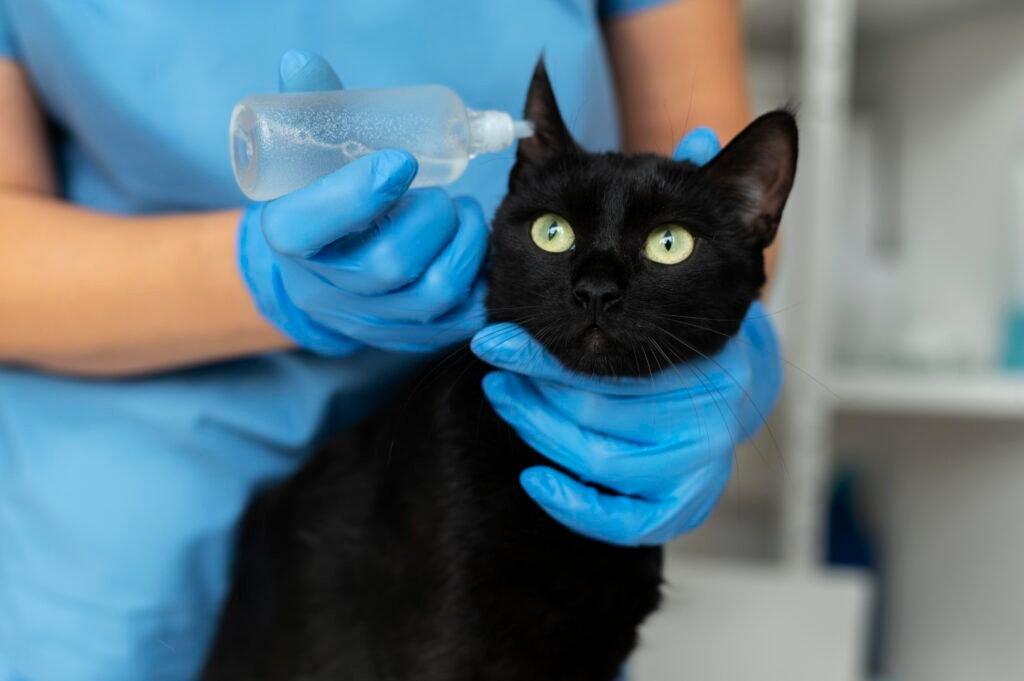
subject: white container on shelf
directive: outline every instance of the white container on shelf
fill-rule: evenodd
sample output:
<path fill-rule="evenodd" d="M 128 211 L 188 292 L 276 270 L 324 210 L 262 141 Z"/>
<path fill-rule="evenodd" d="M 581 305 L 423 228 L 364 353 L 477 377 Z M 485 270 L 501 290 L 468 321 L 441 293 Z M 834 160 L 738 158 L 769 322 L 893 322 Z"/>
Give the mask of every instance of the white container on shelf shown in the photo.
<path fill-rule="evenodd" d="M 834 241 L 835 277 L 835 309 L 842 312 L 834 316 L 836 327 L 836 355 L 839 364 L 891 364 L 902 321 L 906 319 L 905 301 L 899 294 L 900 241 L 896 233 L 893 186 L 886 172 L 892 152 L 881 143 L 878 122 L 873 114 L 862 112 L 853 117 L 849 132 L 844 210 L 845 222 Z"/>

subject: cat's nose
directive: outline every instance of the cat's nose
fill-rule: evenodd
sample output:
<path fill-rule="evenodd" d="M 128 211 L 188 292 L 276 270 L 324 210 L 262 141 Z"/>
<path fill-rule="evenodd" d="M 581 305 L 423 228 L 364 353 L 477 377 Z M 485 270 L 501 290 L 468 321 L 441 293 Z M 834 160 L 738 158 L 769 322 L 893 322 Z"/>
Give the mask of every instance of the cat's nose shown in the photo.
<path fill-rule="evenodd" d="M 623 297 L 621 288 L 615 282 L 603 279 L 596 280 L 592 279 L 584 279 L 575 286 L 573 293 L 576 300 L 584 309 L 591 311 L 610 312 L 621 305 Z"/>

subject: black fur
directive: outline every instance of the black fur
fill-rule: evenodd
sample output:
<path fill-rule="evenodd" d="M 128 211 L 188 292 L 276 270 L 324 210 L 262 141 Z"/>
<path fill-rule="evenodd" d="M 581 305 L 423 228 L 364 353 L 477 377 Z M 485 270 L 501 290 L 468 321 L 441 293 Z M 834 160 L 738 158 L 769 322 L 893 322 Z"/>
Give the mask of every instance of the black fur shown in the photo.
<path fill-rule="evenodd" d="M 259 497 L 249 510 L 240 539 L 234 584 L 206 670 L 204 681 L 544 681 L 611 681 L 636 643 L 637 628 L 659 602 L 661 549 L 616 547 L 579 537 L 546 516 L 523 492 L 517 480 L 522 469 L 544 462 L 490 408 L 479 387 L 488 367 L 464 354 L 435 365 L 398 395 L 391 406 L 320 451 L 293 479 Z M 526 111 L 538 135 L 521 143 L 508 194 L 495 217 L 488 308 L 492 321 L 517 321 L 574 371 L 636 376 L 718 350 L 737 327 L 765 280 L 762 249 L 772 240 L 795 173 L 797 136 L 792 115 L 780 111 L 758 119 L 705 169 L 651 155 L 588 154 L 572 140 L 562 121 L 542 63 L 531 85 Z M 641 256 L 650 231 L 667 223 L 684 225 L 697 239 L 692 257 L 677 265 L 659 265 Z M 529 236 L 533 220 L 549 211 L 567 218 L 576 233 L 575 249 L 556 254 L 540 250 Z"/>

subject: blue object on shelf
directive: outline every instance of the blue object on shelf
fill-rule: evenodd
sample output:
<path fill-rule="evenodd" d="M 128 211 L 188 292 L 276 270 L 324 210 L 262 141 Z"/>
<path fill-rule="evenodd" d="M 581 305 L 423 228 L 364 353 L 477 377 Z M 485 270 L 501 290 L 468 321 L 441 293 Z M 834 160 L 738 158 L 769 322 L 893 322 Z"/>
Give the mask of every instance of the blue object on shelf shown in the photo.
<path fill-rule="evenodd" d="M 1014 307 L 1009 313 L 1006 323 L 1006 337 L 1003 358 L 1003 365 L 1007 370 L 1016 371 L 1024 371 L 1024 307 Z"/>
<path fill-rule="evenodd" d="M 861 492 L 861 482 L 856 472 L 848 470 L 839 473 L 835 479 L 829 502 L 827 524 L 828 535 L 826 551 L 826 561 L 830 565 L 863 570 L 871 576 L 875 585 L 875 600 L 873 604 L 871 617 L 872 621 L 868 665 L 871 672 L 876 673 L 881 670 L 882 652 L 882 605 L 885 589 L 882 568 L 877 549 L 877 542 L 866 520 L 860 512 L 858 498 Z"/>

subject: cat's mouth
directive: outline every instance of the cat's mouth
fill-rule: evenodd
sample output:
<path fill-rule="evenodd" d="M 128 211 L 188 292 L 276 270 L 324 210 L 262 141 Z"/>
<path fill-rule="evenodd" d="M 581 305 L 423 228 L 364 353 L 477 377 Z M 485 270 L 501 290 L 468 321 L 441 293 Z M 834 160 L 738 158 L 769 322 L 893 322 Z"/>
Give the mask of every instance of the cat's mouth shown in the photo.
<path fill-rule="evenodd" d="M 608 333 L 596 322 L 592 322 L 586 326 L 580 335 L 580 340 L 582 348 L 588 352 L 606 352 L 611 345 L 611 339 Z"/>
<path fill-rule="evenodd" d="M 637 369 L 624 361 L 625 355 L 632 357 L 633 353 L 626 353 L 621 339 L 617 339 L 612 329 L 596 320 L 591 320 L 582 326 L 572 342 L 555 352 L 567 367 L 577 372 L 592 375 L 615 375 L 634 374 Z"/>

